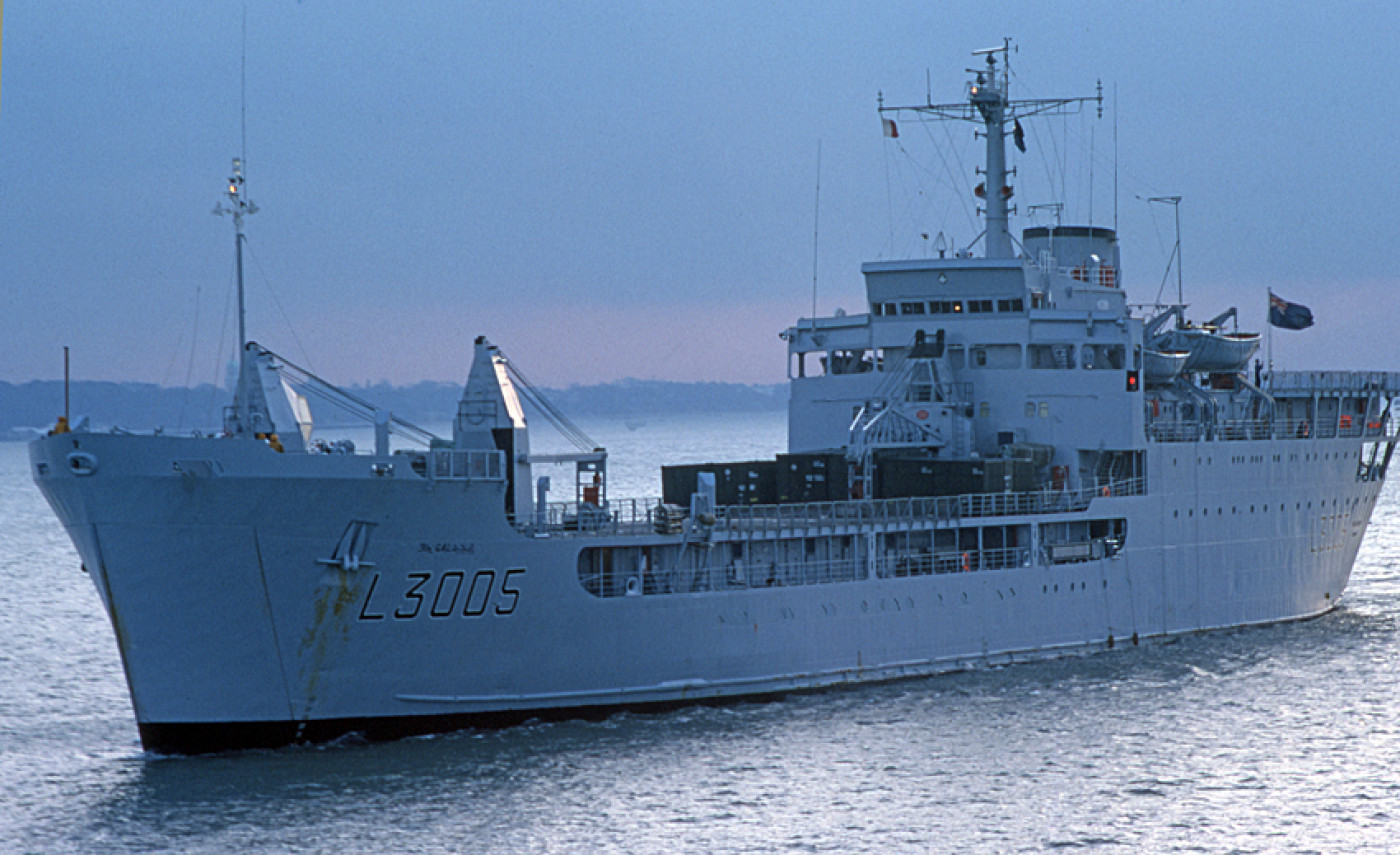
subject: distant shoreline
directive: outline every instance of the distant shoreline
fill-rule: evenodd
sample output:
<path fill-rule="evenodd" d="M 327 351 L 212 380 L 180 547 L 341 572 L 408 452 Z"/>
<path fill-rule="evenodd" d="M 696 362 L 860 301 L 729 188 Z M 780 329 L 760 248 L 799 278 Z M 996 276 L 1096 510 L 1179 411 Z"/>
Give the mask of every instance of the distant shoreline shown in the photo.
<path fill-rule="evenodd" d="M 626 380 L 611 383 L 543 390 L 550 402 L 569 417 L 610 416 L 642 418 L 673 414 L 783 411 L 787 402 L 787 385 Z M 96 430 L 117 427 L 134 431 L 164 430 L 177 433 L 215 430 L 222 424 L 222 410 L 231 400 L 231 392 L 208 384 L 191 388 L 158 386 L 154 384 L 81 381 L 71 385 L 70 398 L 74 423 L 87 416 Z M 0 441 L 27 441 L 52 426 L 63 409 L 63 385 L 61 381 L 32 381 L 22 384 L 0 383 Z M 424 382 L 407 386 L 381 384 L 345 387 L 348 391 L 407 420 L 421 424 L 451 423 L 462 391 L 461 383 Z M 323 410 L 313 401 L 313 416 L 320 418 Z"/>

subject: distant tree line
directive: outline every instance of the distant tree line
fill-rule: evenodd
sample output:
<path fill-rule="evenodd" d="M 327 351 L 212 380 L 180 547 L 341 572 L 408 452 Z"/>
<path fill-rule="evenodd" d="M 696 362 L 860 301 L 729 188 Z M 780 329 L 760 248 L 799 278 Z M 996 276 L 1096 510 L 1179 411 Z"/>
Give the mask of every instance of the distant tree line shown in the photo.
<path fill-rule="evenodd" d="M 612 383 L 543 391 L 558 409 L 571 416 L 609 415 L 638 416 L 704 412 L 756 412 L 781 410 L 787 402 L 786 386 L 704 382 L 692 383 L 627 379 Z M 137 432 L 161 428 L 170 432 L 213 431 L 221 427 L 223 408 L 231 402 L 230 391 L 208 384 L 190 388 L 159 386 L 155 384 L 82 381 L 71 384 L 70 398 L 73 421 L 89 416 L 93 429 L 119 427 Z M 462 391 L 461 383 L 425 382 L 399 387 L 385 383 L 345 387 L 349 392 L 410 421 L 425 425 L 440 425 L 453 420 Z M 0 382 L 0 439 L 26 439 L 52 426 L 63 410 L 63 384 L 59 381 L 35 381 L 19 384 Z M 312 399 L 313 417 L 335 420 L 337 416 Z"/>

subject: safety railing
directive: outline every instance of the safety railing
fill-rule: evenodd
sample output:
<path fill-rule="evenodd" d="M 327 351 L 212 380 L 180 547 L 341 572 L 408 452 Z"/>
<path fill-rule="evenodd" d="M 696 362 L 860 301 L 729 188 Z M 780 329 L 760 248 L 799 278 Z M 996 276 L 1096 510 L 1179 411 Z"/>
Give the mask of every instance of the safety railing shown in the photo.
<path fill-rule="evenodd" d="M 971 572 L 1014 568 L 1030 566 L 1032 556 L 1029 548 L 1013 547 L 1007 548 L 970 549 L 966 550 L 950 549 L 928 551 L 919 553 L 886 555 L 876 561 L 877 575 L 883 578 Z"/>
<path fill-rule="evenodd" d="M 656 532 L 664 514 L 658 510 L 661 499 L 651 498 L 609 500 L 606 508 L 579 502 L 554 502 L 536 510 L 534 517 L 516 526 L 524 533 L 535 535 L 597 535 L 638 534 Z"/>
<path fill-rule="evenodd" d="M 1143 495 L 1147 489 L 1144 478 L 1122 479 L 1073 491 L 1047 489 L 1030 492 L 974 494 L 947 496 L 741 506 L 735 505 L 718 507 L 712 521 L 686 518 L 677 532 L 669 512 L 655 499 L 611 500 L 605 508 L 572 502 L 552 503 L 536 511 L 534 518 L 516 525 L 520 532 L 537 536 L 584 536 L 662 534 L 680 534 L 687 538 L 735 540 L 758 537 L 792 537 L 867 531 L 888 531 L 933 527 L 969 519 L 1078 512 L 1086 510 L 1095 499 Z"/>
<path fill-rule="evenodd" d="M 1194 442 L 1207 439 L 1228 441 L 1274 439 L 1315 439 L 1377 437 L 1393 435 L 1396 427 L 1388 417 L 1352 415 L 1344 415 L 1320 419 L 1304 418 L 1253 419 L 1185 420 L 1166 417 L 1148 418 L 1145 429 L 1149 439 L 1158 442 Z"/>
<path fill-rule="evenodd" d="M 1373 391 L 1388 395 L 1400 394 L 1400 372 L 1360 371 L 1277 371 L 1265 375 L 1263 387 L 1266 392 L 1276 395 L 1283 393 L 1300 393 L 1324 395 Z"/>
<path fill-rule="evenodd" d="M 710 561 L 707 557 L 715 553 L 703 551 L 690 552 L 690 561 L 643 571 L 603 571 L 592 569 L 580 572 L 579 582 L 588 593 L 602 597 L 647 596 L 836 584 L 872 578 L 897 578 L 1004 570 L 1032 566 L 1032 551 L 1025 547 L 955 550 L 880 551 L 873 556 L 857 555 L 834 559 L 804 560 Z M 1101 548 L 1095 551 L 1100 558 L 1106 553 Z"/>

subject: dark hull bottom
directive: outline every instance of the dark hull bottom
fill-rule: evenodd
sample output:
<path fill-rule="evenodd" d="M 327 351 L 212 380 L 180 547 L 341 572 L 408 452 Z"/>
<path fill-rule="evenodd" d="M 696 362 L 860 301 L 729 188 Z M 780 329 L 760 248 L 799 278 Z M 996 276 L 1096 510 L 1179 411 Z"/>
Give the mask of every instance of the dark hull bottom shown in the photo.
<path fill-rule="evenodd" d="M 874 684 L 925 678 L 919 674 L 751 694 L 622 704 L 492 711 L 475 713 L 411 716 L 344 718 L 304 721 L 138 723 L 142 746 L 155 754 L 192 755 L 326 743 L 349 736 L 377 742 L 470 729 L 501 729 L 532 721 L 601 720 L 621 712 L 656 714 L 697 706 L 724 706 L 781 701 L 789 696 L 858 689 Z M 1067 655 L 1112 650 L 1118 645 L 1110 634 L 1105 640 L 1087 642 L 1071 650 L 1012 653 L 979 664 L 993 665 L 1061 658 Z M 1151 641 L 1315 619 L 1335 608 L 1335 602 L 1317 613 L 1229 627 L 1145 636 L 1133 635 L 1117 642 L 1134 646 Z M 952 664 L 937 673 L 951 673 L 977 666 L 974 659 Z"/>
<path fill-rule="evenodd" d="M 715 706 L 779 701 L 796 691 L 787 691 L 744 696 L 550 709 L 509 710 L 464 714 L 330 719 L 301 722 L 275 721 L 188 723 L 142 723 L 138 725 L 142 746 L 152 753 L 174 755 L 194 755 L 243 750 L 282 748 L 293 745 L 325 743 L 350 735 L 374 742 L 450 732 L 471 728 L 499 729 L 518 725 L 528 721 L 601 720 L 620 712 L 661 713 L 699 705 Z"/>

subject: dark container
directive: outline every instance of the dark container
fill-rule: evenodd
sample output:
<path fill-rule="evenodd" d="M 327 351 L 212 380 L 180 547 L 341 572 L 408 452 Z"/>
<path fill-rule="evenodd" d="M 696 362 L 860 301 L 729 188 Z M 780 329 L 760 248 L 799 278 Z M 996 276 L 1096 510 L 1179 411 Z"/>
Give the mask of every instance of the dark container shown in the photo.
<path fill-rule="evenodd" d="M 960 495 L 985 492 L 985 460 L 949 460 L 918 456 L 886 455 L 877 456 L 875 467 L 875 498 L 899 498 Z"/>
<path fill-rule="evenodd" d="M 778 502 L 786 503 L 840 501 L 850 499 L 848 469 L 844 454 L 839 453 L 778 454 L 777 463 L 777 480 Z"/>
<path fill-rule="evenodd" d="M 691 495 L 696 491 L 697 475 L 703 472 L 714 473 L 716 485 L 716 504 L 723 505 L 775 504 L 777 500 L 777 462 L 772 460 L 662 466 L 662 486 L 663 502 L 689 507 Z"/>
<path fill-rule="evenodd" d="M 982 461 L 984 465 L 983 486 L 981 492 L 991 493 L 1008 492 L 1028 492 L 1035 489 L 1035 468 L 1032 461 L 1023 459 L 989 458 Z"/>

